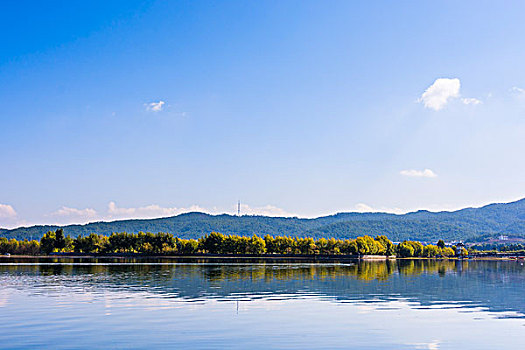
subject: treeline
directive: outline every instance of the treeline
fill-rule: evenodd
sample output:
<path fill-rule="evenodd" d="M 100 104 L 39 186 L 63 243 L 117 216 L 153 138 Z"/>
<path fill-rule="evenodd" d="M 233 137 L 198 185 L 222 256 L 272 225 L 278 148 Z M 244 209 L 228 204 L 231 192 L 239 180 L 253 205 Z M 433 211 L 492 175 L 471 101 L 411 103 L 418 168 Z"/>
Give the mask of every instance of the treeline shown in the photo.
<path fill-rule="evenodd" d="M 500 243 L 483 243 L 477 244 L 472 246 L 471 248 L 473 252 L 525 252 L 525 244 L 521 243 L 502 244 Z"/>
<path fill-rule="evenodd" d="M 312 255 L 379 255 L 403 257 L 448 257 L 456 255 L 455 248 L 447 247 L 441 239 L 437 245 L 423 245 L 419 242 L 413 241 L 405 241 L 396 245 L 383 235 L 373 238 L 367 235 L 353 239 L 331 239 L 322 238 L 318 239 L 268 235 L 261 237 L 254 235 L 250 237 L 229 235 L 213 232 L 198 239 L 181 239 L 169 233 L 147 233 L 141 232 L 134 234 L 124 232 L 120 233 L 114 233 L 108 236 L 93 233 L 87 236 L 80 235 L 76 238 L 65 236 L 62 229 L 46 232 L 39 242 L 34 240 L 30 241 L 0 238 L 0 254 L 32 255 L 70 252 L 96 254 L 129 253 L 138 253 L 156 255 L 226 254 L 224 255 L 245 254 L 261 255 L 266 254 Z M 463 249 L 459 254 L 468 255 L 467 251 Z"/>
<path fill-rule="evenodd" d="M 21 240 L 19 241 L 15 239 L 8 239 L 4 237 L 0 237 L 0 254 L 5 255 L 5 254 L 22 255 L 37 255 L 41 254 L 40 242 L 35 240 Z"/>

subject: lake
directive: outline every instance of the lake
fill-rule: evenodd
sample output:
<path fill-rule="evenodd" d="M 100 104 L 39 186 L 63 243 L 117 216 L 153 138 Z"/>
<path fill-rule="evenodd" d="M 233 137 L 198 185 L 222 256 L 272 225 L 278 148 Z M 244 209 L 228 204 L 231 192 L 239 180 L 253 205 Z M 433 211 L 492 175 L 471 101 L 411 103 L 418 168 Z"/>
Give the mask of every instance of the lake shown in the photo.
<path fill-rule="evenodd" d="M 24 259 L 0 257 L 0 348 L 13 349 L 45 348 L 54 349 L 132 348 L 251 349 L 359 348 L 365 349 L 475 349 L 520 348 L 525 341 L 525 268 L 521 261 L 441 261 L 427 260 L 359 261 L 337 264 L 273 262 L 242 263 L 212 262 L 204 260 L 182 261 L 170 259 L 87 259 L 58 258 Z"/>

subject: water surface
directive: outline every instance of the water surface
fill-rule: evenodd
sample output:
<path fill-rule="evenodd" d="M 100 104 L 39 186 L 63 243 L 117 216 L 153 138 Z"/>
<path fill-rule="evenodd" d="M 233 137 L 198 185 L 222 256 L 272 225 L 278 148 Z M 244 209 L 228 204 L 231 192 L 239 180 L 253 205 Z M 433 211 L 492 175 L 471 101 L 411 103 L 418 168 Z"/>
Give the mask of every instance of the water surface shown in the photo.
<path fill-rule="evenodd" d="M 417 349 L 486 349 L 518 347 L 525 342 L 525 269 L 522 263 L 513 261 L 446 261 L 414 260 L 370 262 L 365 261 L 341 264 L 285 263 L 217 263 L 201 260 L 186 262 L 164 259 L 25 259 L 1 258 L 0 263 L 0 348 L 18 349 L 37 348 L 67 349 L 118 348 L 155 348 L 302 349 L 306 348 Z"/>

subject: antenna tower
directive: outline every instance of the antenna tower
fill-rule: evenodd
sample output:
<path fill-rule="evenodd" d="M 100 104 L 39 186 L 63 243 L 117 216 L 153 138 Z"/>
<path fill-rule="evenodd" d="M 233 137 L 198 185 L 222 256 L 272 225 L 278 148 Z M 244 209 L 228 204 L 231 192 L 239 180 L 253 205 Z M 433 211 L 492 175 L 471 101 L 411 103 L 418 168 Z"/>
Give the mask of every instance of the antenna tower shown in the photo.
<path fill-rule="evenodd" d="M 237 215 L 240 216 L 240 199 L 238 202 L 237 211 Z"/>

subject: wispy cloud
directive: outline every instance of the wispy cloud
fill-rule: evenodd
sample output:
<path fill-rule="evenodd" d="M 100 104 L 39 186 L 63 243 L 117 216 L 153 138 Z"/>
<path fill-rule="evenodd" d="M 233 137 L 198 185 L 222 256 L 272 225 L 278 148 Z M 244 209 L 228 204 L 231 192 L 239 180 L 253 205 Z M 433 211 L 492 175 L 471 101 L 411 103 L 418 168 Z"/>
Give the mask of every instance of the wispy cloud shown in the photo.
<path fill-rule="evenodd" d="M 11 205 L 5 204 L 0 204 L 0 218 L 12 218 L 16 216 L 17 214 L 15 210 Z"/>
<path fill-rule="evenodd" d="M 478 99 L 474 98 L 462 98 L 462 100 L 463 104 L 470 105 L 477 105 L 482 104 L 482 101 Z"/>
<path fill-rule="evenodd" d="M 351 211 L 363 213 L 367 213 L 380 212 L 384 213 L 403 214 L 407 212 L 407 211 L 400 208 L 378 207 L 373 207 L 368 205 L 364 203 L 359 203 L 354 206 L 355 207 L 349 211 Z"/>
<path fill-rule="evenodd" d="M 436 173 L 430 169 L 419 170 L 411 169 L 407 169 L 409 170 L 404 170 L 400 171 L 400 174 L 404 176 L 411 177 L 418 177 L 433 178 L 438 177 Z"/>
<path fill-rule="evenodd" d="M 525 96 L 525 89 L 523 88 L 517 87 L 515 86 L 510 89 L 511 91 L 512 92 L 516 94 L 516 95 Z"/>
<path fill-rule="evenodd" d="M 430 342 L 412 343 L 408 343 L 405 345 L 409 345 L 409 346 L 414 348 L 415 349 L 419 349 L 436 350 L 440 349 L 440 341 L 434 341 Z"/>
<path fill-rule="evenodd" d="M 147 111 L 158 112 L 162 111 L 164 107 L 165 103 L 164 101 L 160 100 L 160 101 L 148 103 L 149 104 L 145 104 L 146 108 Z"/>
<path fill-rule="evenodd" d="M 84 218 L 95 217 L 97 214 L 96 210 L 90 208 L 80 209 L 68 207 L 63 206 L 63 207 L 54 212 L 50 214 L 50 216 L 67 217 L 80 217 Z"/>
<path fill-rule="evenodd" d="M 246 204 L 241 204 L 241 215 L 260 215 L 278 217 L 289 217 L 296 216 L 298 215 L 285 211 L 284 209 L 274 206 L 270 205 L 262 206 L 258 206 L 252 207 Z"/>
<path fill-rule="evenodd" d="M 195 205 L 188 207 L 162 207 L 155 204 L 139 207 L 118 207 L 115 202 L 111 201 L 108 205 L 107 219 L 121 219 L 144 218 L 154 218 L 172 216 L 187 212 L 192 212 L 196 211 L 203 212 L 208 212 L 205 208 Z"/>
<path fill-rule="evenodd" d="M 87 208 L 81 209 L 63 206 L 59 209 L 45 216 L 52 219 L 52 224 L 69 224 L 74 223 L 79 224 L 83 224 L 94 221 L 101 218 L 99 218 L 99 214 L 96 210 L 91 208 Z"/>
<path fill-rule="evenodd" d="M 225 209 L 221 209 L 216 207 L 208 208 L 197 205 L 193 205 L 186 207 L 165 207 L 155 204 L 148 205 L 137 207 L 119 207 L 114 201 L 108 202 L 107 211 L 100 211 L 90 208 L 79 209 L 64 206 L 54 212 L 47 215 L 47 223 L 61 225 L 75 223 L 82 224 L 97 221 L 106 221 L 128 219 L 148 219 L 175 216 L 183 213 L 194 212 L 199 212 L 211 214 L 237 214 L 237 206 L 235 205 Z M 252 215 L 277 216 L 290 217 L 295 215 L 273 205 L 257 206 L 252 206 L 245 204 L 241 204 L 241 215 Z M 49 223 L 49 218 L 53 219 Z"/>
<path fill-rule="evenodd" d="M 214 207 L 215 208 L 207 208 L 196 205 L 194 205 L 187 207 L 163 207 L 155 204 L 139 207 L 130 207 L 126 208 L 117 206 L 115 202 L 110 202 L 108 206 L 108 212 L 107 219 L 140 218 L 154 218 L 172 216 L 189 212 L 201 212 L 211 214 L 233 214 L 237 213 L 237 207 L 233 206 L 225 210 Z M 295 215 L 273 205 L 257 206 L 253 207 L 246 204 L 241 204 L 241 214 L 246 215 L 284 216 L 295 216 Z"/>

